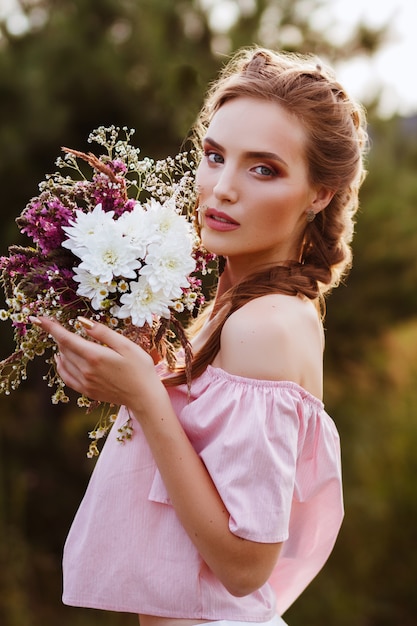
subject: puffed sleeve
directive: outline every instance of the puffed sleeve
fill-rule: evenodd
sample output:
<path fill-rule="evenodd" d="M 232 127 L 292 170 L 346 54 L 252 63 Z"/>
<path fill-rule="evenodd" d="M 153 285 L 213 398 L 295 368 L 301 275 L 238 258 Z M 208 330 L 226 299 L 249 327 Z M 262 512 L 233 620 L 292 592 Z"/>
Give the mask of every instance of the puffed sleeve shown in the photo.
<path fill-rule="evenodd" d="M 209 367 L 207 374 L 193 383 L 191 400 L 179 409 L 179 417 L 192 443 L 208 470 L 230 515 L 229 526 L 232 533 L 249 540 L 270 543 L 285 541 L 288 537 L 290 516 L 294 494 L 299 496 L 300 486 L 296 484 L 297 466 L 311 417 L 322 409 L 322 404 L 292 382 L 254 380 L 232 375 L 218 368 Z M 163 488 L 160 477 L 156 476 L 149 497 L 154 500 L 167 503 L 169 499 Z M 175 393 L 172 398 L 175 409 Z"/>
<path fill-rule="evenodd" d="M 297 404 L 293 397 L 282 388 L 266 382 L 231 379 L 226 376 L 218 390 L 210 389 L 214 395 L 207 399 L 205 410 L 217 411 L 215 422 L 212 426 L 212 434 L 200 454 L 230 514 L 229 525 L 231 532 L 243 538 L 260 542 L 282 542 L 288 537 L 288 524 L 295 478 L 299 421 Z"/>

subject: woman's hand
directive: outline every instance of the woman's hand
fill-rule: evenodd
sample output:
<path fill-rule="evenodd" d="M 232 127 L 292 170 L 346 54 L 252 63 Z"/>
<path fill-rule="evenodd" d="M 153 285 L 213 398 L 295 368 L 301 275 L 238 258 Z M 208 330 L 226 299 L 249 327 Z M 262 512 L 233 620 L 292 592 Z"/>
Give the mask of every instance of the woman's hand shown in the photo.
<path fill-rule="evenodd" d="M 163 387 L 155 371 L 152 357 L 136 344 L 102 324 L 80 319 L 89 339 L 67 330 L 58 322 L 48 317 L 31 318 L 32 323 L 36 324 L 53 337 L 56 342 L 58 350 L 56 357 L 57 372 L 67 386 L 92 399 L 119 405 L 126 405 L 140 413 L 145 410 L 147 398 L 157 386 Z"/>

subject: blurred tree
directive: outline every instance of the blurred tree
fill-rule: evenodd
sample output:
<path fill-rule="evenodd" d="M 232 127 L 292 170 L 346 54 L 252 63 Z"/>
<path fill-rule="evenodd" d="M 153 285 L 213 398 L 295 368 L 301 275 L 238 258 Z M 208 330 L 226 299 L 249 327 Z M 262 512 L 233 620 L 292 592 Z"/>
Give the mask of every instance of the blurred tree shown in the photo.
<path fill-rule="evenodd" d="M 335 41 L 331 25 L 323 31 L 323 18 L 328 0 L 103 0 L 19 0 L 22 29 L 18 32 L 11 20 L 0 22 L 0 177 L 3 224 L 0 253 L 18 236 L 14 221 L 47 171 L 53 170 L 60 144 L 86 150 L 89 131 L 104 123 L 137 128 L 136 142 L 146 154 L 156 157 L 176 152 L 194 119 L 206 87 L 229 52 L 242 45 L 258 44 L 291 50 L 312 51 L 333 62 L 361 53 L 374 53 L 387 33 L 361 25 L 347 41 Z M 289 614 L 289 622 L 312 625 L 322 623 L 383 625 L 384 592 L 391 610 L 389 624 L 395 620 L 394 588 L 403 603 L 401 624 L 409 625 L 414 608 L 400 555 L 387 564 L 385 559 L 396 536 L 398 512 L 405 546 L 413 544 L 410 517 L 416 497 L 414 483 L 401 477 L 414 468 L 415 429 L 411 428 L 410 407 L 416 403 L 414 377 L 404 386 L 392 386 L 392 372 L 384 369 L 398 343 L 395 331 L 389 346 L 385 345 L 387 325 L 404 322 L 415 313 L 416 163 L 415 128 L 399 134 L 403 120 L 372 120 L 373 144 L 355 245 L 355 262 L 348 289 L 340 288 L 330 297 L 328 319 L 327 391 L 329 412 L 334 415 L 344 437 L 347 506 L 351 512 L 336 552 L 324 572 Z M 0 623 L 5 626 L 32 626 L 137 623 L 136 618 L 64 608 L 60 604 L 60 560 L 62 543 L 93 464 L 84 459 L 91 419 L 76 411 L 53 408 L 42 386 L 42 372 L 32 369 L 32 381 L 12 398 L 0 398 Z M 403 373 L 411 371 L 414 355 L 406 353 L 402 363 Z M 4 352 L 8 334 L 4 326 L 0 343 Z M 399 431 L 391 448 L 394 419 Z M 392 576 L 382 579 L 391 564 Z M 396 467 L 391 476 L 387 462 Z M 397 580 L 390 593 L 389 580 Z"/>
<path fill-rule="evenodd" d="M 357 231 L 354 241 L 354 264 L 348 279 L 348 289 L 341 287 L 332 294 L 329 304 L 330 313 L 326 323 L 330 348 L 327 353 L 328 364 L 342 363 L 346 366 L 356 363 L 370 347 L 391 325 L 405 321 L 414 315 L 417 310 L 417 264 L 416 260 L 417 240 L 417 180 L 415 174 L 417 166 L 417 117 L 406 119 L 394 118 L 385 122 L 374 118 L 370 126 L 371 148 L 368 164 L 369 173 L 361 193 L 361 208 L 358 215 Z"/>
<path fill-rule="evenodd" d="M 417 564 L 412 552 L 417 514 L 417 489 L 415 483 L 417 433 L 415 415 L 417 380 L 417 258 L 417 183 L 415 175 L 417 164 L 417 116 L 406 119 L 396 118 L 383 121 L 373 117 L 370 129 L 371 145 L 368 166 L 369 173 L 363 189 L 354 246 L 354 262 L 347 288 L 340 286 L 330 297 L 327 314 L 326 397 L 328 409 L 335 419 L 341 433 L 345 482 L 346 518 L 338 543 L 322 579 L 315 582 L 305 595 L 306 603 L 295 606 L 292 615 L 303 624 L 307 619 L 309 607 L 320 612 L 320 602 L 325 603 L 330 622 L 342 626 L 350 624 L 384 626 L 390 623 L 414 624 L 417 609 L 412 580 Z"/>
<path fill-rule="evenodd" d="M 361 22 L 343 39 L 334 35 L 335 23 L 329 16 L 329 0 L 254 0 L 230 0 L 226 2 L 211 0 L 200 0 L 200 4 L 206 8 L 213 33 L 211 46 L 226 53 L 251 42 L 255 42 L 270 48 L 297 52 L 317 54 L 333 64 L 346 59 L 351 59 L 357 54 L 371 55 L 379 49 L 386 39 L 389 29 L 387 24 L 375 29 Z M 222 21 L 225 5 L 229 7 L 229 20 Z"/>
<path fill-rule="evenodd" d="M 417 314 L 407 320 L 390 326 L 368 352 L 352 362 L 347 372 L 334 363 L 327 373 L 326 397 L 328 409 L 335 419 L 341 436 L 345 492 L 346 516 L 336 547 L 326 568 L 287 615 L 289 624 L 318 623 L 324 607 L 329 623 L 340 626 L 357 625 L 387 626 L 391 623 L 413 626 L 417 612 L 417 602 L 413 582 L 417 566 L 417 559 L 413 550 L 417 509 L 417 488 L 415 483 L 417 432 L 415 409 L 417 401 Z"/>

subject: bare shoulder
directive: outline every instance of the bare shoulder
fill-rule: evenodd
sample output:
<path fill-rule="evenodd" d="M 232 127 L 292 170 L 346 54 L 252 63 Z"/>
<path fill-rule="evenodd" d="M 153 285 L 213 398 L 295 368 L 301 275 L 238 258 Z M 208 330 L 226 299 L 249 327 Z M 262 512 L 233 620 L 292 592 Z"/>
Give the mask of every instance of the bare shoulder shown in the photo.
<path fill-rule="evenodd" d="M 222 330 L 220 351 L 213 364 L 233 374 L 251 378 L 270 380 L 289 380 L 301 385 L 314 395 L 321 397 L 322 389 L 323 329 L 317 312 L 313 303 L 305 298 L 280 294 L 270 294 L 252 300 L 229 317 Z"/>

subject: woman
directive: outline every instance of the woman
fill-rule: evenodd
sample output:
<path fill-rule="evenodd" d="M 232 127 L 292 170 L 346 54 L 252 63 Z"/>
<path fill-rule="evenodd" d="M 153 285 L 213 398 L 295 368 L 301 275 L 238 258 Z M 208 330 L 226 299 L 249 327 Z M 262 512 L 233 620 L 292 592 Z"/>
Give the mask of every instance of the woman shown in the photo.
<path fill-rule="evenodd" d="M 196 179 L 199 196 L 198 219 L 204 246 L 219 256 L 223 267 L 214 301 L 193 336 L 192 390 L 188 390 L 183 370 L 173 374 L 130 341 L 102 325 L 82 320 L 93 343 L 63 329 L 57 322 L 46 318 L 32 320 L 54 336 L 58 346 L 57 369 L 66 384 L 89 397 L 123 406 L 101 454 L 66 543 L 64 558 L 64 602 L 72 605 L 138 613 L 141 626 L 181 626 L 221 620 L 281 624 L 280 616 L 316 575 L 332 550 L 343 516 L 338 434 L 322 403 L 323 326 L 320 313 L 323 296 L 335 286 L 349 267 L 353 218 L 358 205 L 366 138 L 364 114 L 329 73 L 313 60 L 259 49 L 239 51 L 210 89 L 195 131 L 203 152 Z M 122 447 L 117 442 L 117 430 L 133 420 L 133 438 Z"/>

